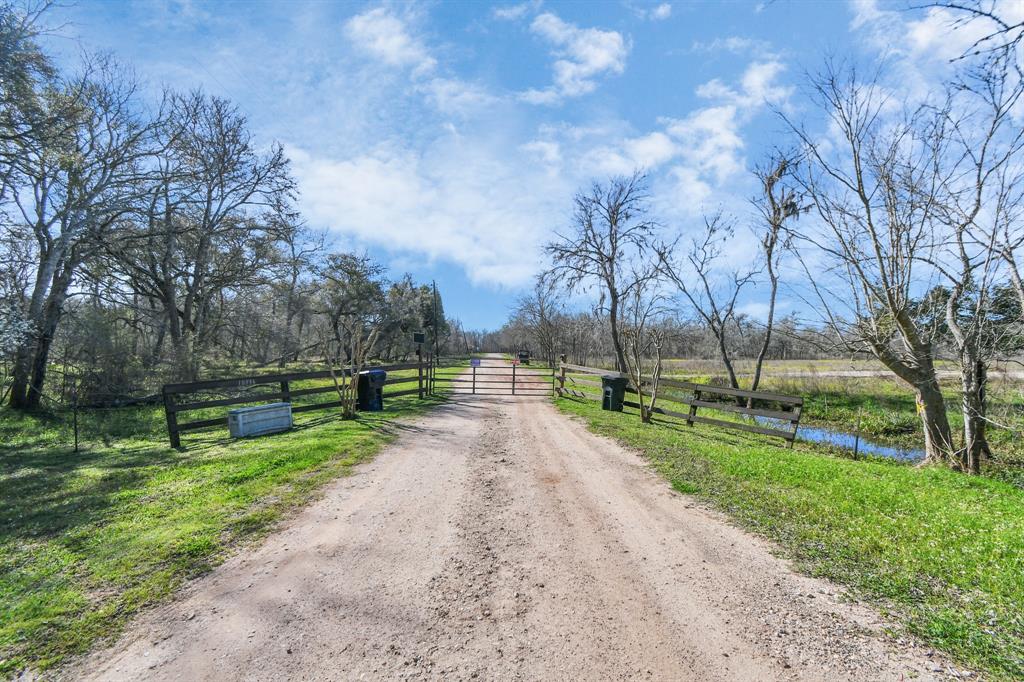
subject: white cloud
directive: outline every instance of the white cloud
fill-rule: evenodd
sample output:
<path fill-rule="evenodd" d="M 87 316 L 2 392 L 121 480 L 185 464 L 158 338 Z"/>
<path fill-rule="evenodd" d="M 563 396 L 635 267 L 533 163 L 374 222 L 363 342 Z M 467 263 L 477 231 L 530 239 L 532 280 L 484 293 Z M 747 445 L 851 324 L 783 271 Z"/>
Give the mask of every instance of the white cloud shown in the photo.
<path fill-rule="evenodd" d="M 345 34 L 358 51 L 377 59 L 387 67 L 406 68 L 413 83 L 414 91 L 424 96 L 427 102 L 440 112 L 448 115 L 467 116 L 496 103 L 498 98 L 482 86 L 447 75 L 438 75 L 439 69 L 438 64 L 424 40 L 413 32 L 407 19 L 398 16 L 384 8 L 377 8 L 352 17 L 345 23 Z"/>
<path fill-rule="evenodd" d="M 714 79 L 703 84 L 697 88 L 698 96 L 709 99 L 726 100 L 738 106 L 749 108 L 763 104 L 780 105 L 787 101 L 793 92 L 793 87 L 776 84 L 778 77 L 785 69 L 785 65 L 776 60 L 752 62 L 747 68 L 741 78 L 739 89 L 728 86 L 718 79 Z"/>
<path fill-rule="evenodd" d="M 933 7 L 921 12 L 910 13 L 897 9 L 890 9 L 876 0 L 850 0 L 851 16 L 850 29 L 872 53 L 870 57 L 883 60 L 886 66 L 882 79 L 899 91 L 899 99 L 923 103 L 942 90 L 943 86 L 963 63 L 957 60 L 979 39 L 991 33 L 995 25 L 983 19 L 956 23 L 965 16 L 941 7 Z M 1024 20 L 1024 2 L 1012 1 L 999 4 L 999 12 L 1011 20 Z"/>
<path fill-rule="evenodd" d="M 644 7 L 631 6 L 627 5 L 634 15 L 642 20 L 657 21 L 665 20 L 671 17 L 673 8 L 670 2 L 664 2 L 652 7 L 648 6 Z"/>
<path fill-rule="evenodd" d="M 345 35 L 358 49 L 390 66 L 397 67 L 411 67 L 416 74 L 424 74 L 433 71 L 437 64 L 423 43 L 408 31 L 405 21 L 385 8 L 381 7 L 354 16 L 347 21 L 344 28 Z"/>
<path fill-rule="evenodd" d="M 686 219 L 698 214 L 711 202 L 745 201 L 746 192 L 750 189 L 744 130 L 770 104 L 786 108 L 793 89 L 780 83 L 785 67 L 779 62 L 752 61 L 732 84 L 715 79 L 700 86 L 697 93 L 709 103 L 681 117 L 659 119 L 659 129 L 639 134 L 621 122 L 594 123 L 587 126 L 547 125 L 538 129 L 538 138 L 526 146 L 547 164 L 556 163 L 556 149 L 564 175 L 585 181 L 590 178 L 629 173 L 638 168 L 650 171 L 653 193 L 657 198 L 658 210 L 669 219 Z"/>
<path fill-rule="evenodd" d="M 513 5 L 501 6 L 494 7 L 492 10 L 492 17 L 499 20 L 517 20 L 522 18 L 529 13 L 538 10 L 542 3 L 541 0 L 530 0 L 528 1 Z"/>
<path fill-rule="evenodd" d="M 735 87 L 716 79 L 705 83 L 696 90 L 699 96 L 713 101 L 709 106 L 697 109 L 683 118 L 665 120 L 665 131 L 671 138 L 678 153 L 669 172 L 671 182 L 667 191 L 675 205 L 668 209 L 682 215 L 698 213 L 714 196 L 730 196 L 734 185 L 741 181 L 747 169 L 743 128 L 768 105 L 786 106 L 793 89 L 779 84 L 778 80 L 785 67 L 778 61 L 754 61 L 746 68 Z"/>
<path fill-rule="evenodd" d="M 561 147 L 557 142 L 547 140 L 534 140 L 522 145 L 522 149 L 527 152 L 533 154 L 541 161 L 545 164 L 552 167 L 556 167 L 562 162 Z"/>
<path fill-rule="evenodd" d="M 636 167 L 650 168 L 659 166 L 673 157 L 677 152 L 676 145 L 669 136 L 661 132 L 654 132 L 641 137 L 626 140 L 624 147 Z"/>
<path fill-rule="evenodd" d="M 649 16 L 652 20 L 663 20 L 670 17 L 672 12 L 672 4 L 667 3 L 660 4 L 650 11 Z"/>
<path fill-rule="evenodd" d="M 664 200 L 666 204 L 674 207 L 674 213 L 690 216 L 698 214 L 704 205 L 708 203 L 713 194 L 713 188 L 701 178 L 701 174 L 697 169 L 683 165 L 679 165 L 672 168 L 669 173 L 670 182 L 666 188 Z"/>
<path fill-rule="evenodd" d="M 302 190 L 301 207 L 312 223 L 396 254 L 415 254 L 460 265 L 474 283 L 513 287 L 527 284 L 541 261 L 539 247 L 547 237 L 549 228 L 559 226 L 564 205 L 572 190 L 561 177 L 535 162 L 537 152 L 549 154 L 552 163 L 558 163 L 557 150 L 535 145 L 519 154 L 509 153 L 505 141 L 495 143 L 478 137 L 443 136 L 423 148 L 403 144 L 385 145 L 373 152 L 343 159 L 324 158 L 299 147 L 287 149 Z"/>
<path fill-rule="evenodd" d="M 722 184 L 730 177 L 742 171 L 746 167 L 742 154 L 744 143 L 739 131 L 740 124 L 735 103 L 699 109 L 682 119 L 672 121 L 667 127 L 668 133 L 678 140 L 687 166 L 703 178 L 712 177 L 717 184 Z"/>
<path fill-rule="evenodd" d="M 764 59 L 774 59 L 779 56 L 768 41 L 738 36 L 729 36 L 722 38 L 716 38 L 711 41 L 694 41 L 691 48 L 692 52 L 712 54 L 719 52 L 727 52 L 735 54 L 749 53 Z"/>
<path fill-rule="evenodd" d="M 521 94 L 523 101 L 536 104 L 554 104 L 567 97 L 577 97 L 592 92 L 597 88 L 596 78 L 603 75 L 623 73 L 630 46 L 626 38 L 620 33 L 593 28 L 582 29 L 573 24 L 564 21 L 549 11 L 536 17 L 531 24 L 531 31 L 545 40 L 554 48 L 552 53 L 557 58 L 553 65 L 554 84 L 542 90 L 533 89 Z"/>
<path fill-rule="evenodd" d="M 498 98 L 481 86 L 454 78 L 447 78 L 437 77 L 425 82 L 418 86 L 418 90 L 426 95 L 431 104 L 439 111 L 446 114 L 454 114 L 462 116 L 470 115 L 498 102 Z"/>
<path fill-rule="evenodd" d="M 966 22 L 957 22 L 967 16 L 942 7 L 930 7 L 921 14 L 909 14 L 902 10 L 885 8 L 876 0 L 851 0 L 850 4 L 853 14 L 851 29 L 867 37 L 871 46 L 886 55 L 894 56 L 918 63 L 919 68 L 944 65 L 962 55 L 978 40 L 992 33 L 997 27 L 995 23 L 982 17 Z M 1000 16 L 1011 24 L 1024 21 L 1024 3 L 1017 0 L 994 3 Z"/>

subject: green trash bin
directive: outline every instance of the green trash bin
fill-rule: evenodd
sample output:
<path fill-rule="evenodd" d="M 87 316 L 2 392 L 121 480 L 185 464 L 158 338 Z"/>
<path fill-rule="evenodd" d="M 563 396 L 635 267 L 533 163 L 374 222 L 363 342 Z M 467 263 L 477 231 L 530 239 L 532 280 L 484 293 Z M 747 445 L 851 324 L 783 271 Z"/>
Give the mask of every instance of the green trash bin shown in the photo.
<path fill-rule="evenodd" d="M 602 382 L 603 396 L 602 405 L 602 409 L 612 411 L 622 411 L 625 392 L 628 382 L 627 378 L 614 375 L 602 375 Z"/>

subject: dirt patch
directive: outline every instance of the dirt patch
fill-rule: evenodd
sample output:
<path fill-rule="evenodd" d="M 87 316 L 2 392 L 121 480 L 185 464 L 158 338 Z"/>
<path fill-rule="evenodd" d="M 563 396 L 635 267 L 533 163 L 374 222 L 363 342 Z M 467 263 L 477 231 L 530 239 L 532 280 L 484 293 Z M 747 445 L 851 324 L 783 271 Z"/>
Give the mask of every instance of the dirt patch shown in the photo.
<path fill-rule="evenodd" d="M 633 454 L 557 413 L 543 398 L 464 398 L 404 428 L 398 440 L 355 475 L 332 484 L 324 495 L 256 550 L 234 558 L 191 585 L 181 598 L 142 617 L 118 643 L 85 659 L 64 675 L 74 679 L 220 680 L 449 679 L 615 679 L 714 680 L 943 678 L 944 661 L 913 644 L 884 636 L 884 624 L 871 610 L 845 602 L 832 584 L 796 575 L 768 546 L 672 490 Z"/>

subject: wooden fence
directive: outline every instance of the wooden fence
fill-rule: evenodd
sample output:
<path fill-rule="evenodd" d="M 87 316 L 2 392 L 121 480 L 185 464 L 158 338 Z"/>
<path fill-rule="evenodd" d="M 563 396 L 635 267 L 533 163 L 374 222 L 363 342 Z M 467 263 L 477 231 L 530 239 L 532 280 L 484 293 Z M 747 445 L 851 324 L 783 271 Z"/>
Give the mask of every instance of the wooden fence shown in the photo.
<path fill-rule="evenodd" d="M 769 392 L 741 390 L 662 378 L 659 383 L 659 400 L 688 406 L 688 413 L 679 412 L 655 406 L 653 413 L 666 417 L 684 420 L 688 426 L 699 423 L 782 438 L 791 446 L 795 439 L 803 407 L 803 398 Z M 598 375 L 609 375 L 629 378 L 624 373 L 571 364 L 562 362 L 557 379 L 559 395 L 599 400 L 603 399 L 601 381 L 576 377 L 571 374 Z M 750 417 L 755 423 L 714 418 L 697 414 L 700 409 L 711 410 Z M 624 406 L 640 409 L 640 403 L 626 400 Z M 632 395 L 637 395 L 636 386 L 630 383 L 625 390 Z M 597 395 L 592 392 L 596 387 Z M 758 418 L 766 421 L 757 422 Z M 776 423 L 780 428 L 773 428 Z"/>
<path fill-rule="evenodd" d="M 219 426 L 226 427 L 229 421 L 226 414 L 213 418 L 195 420 L 180 423 L 178 417 L 180 413 L 215 407 L 257 403 L 290 402 L 296 397 L 337 392 L 334 384 L 292 390 L 291 384 L 298 381 L 332 379 L 331 370 L 311 371 L 229 378 L 163 385 L 162 394 L 170 445 L 174 448 L 181 448 L 180 436 L 181 432 Z M 384 399 L 416 394 L 421 398 L 431 389 L 434 364 L 424 357 L 421 361 L 380 366 L 366 366 L 365 370 L 383 370 L 390 373 L 406 370 L 418 370 L 412 376 L 387 377 L 385 386 L 416 382 L 416 387 L 384 392 Z M 279 389 L 221 398 L 181 402 L 181 397 L 209 391 L 234 391 L 247 390 L 259 386 L 275 386 Z M 341 407 L 341 399 L 293 406 L 291 412 L 296 413 Z M 351 369 L 338 369 L 333 372 L 339 381 L 351 376 Z"/>

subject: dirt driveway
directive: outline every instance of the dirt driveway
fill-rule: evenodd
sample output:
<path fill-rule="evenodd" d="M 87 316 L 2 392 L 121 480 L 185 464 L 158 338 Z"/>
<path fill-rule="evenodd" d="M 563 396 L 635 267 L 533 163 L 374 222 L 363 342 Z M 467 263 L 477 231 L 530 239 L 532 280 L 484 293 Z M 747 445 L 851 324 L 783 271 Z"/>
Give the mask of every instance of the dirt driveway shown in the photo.
<path fill-rule="evenodd" d="M 189 587 L 180 599 L 141 618 L 117 644 L 88 658 L 66 676 L 76 679 L 187 680 L 274 680 L 433 679 L 888 680 L 941 678 L 942 662 L 907 642 L 895 642 L 880 635 L 881 623 L 869 610 L 843 602 L 832 585 L 795 575 L 768 547 L 671 489 L 634 454 L 592 434 L 539 398 L 465 398 L 407 426 L 397 442 L 352 476 L 332 484 L 325 495 L 257 549 L 236 557 Z"/>

